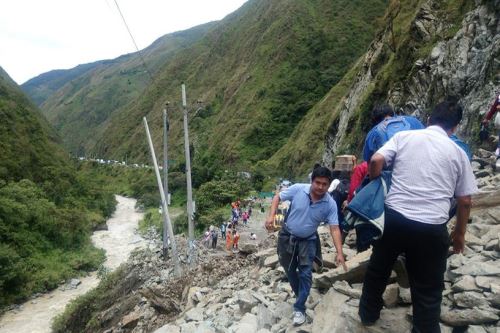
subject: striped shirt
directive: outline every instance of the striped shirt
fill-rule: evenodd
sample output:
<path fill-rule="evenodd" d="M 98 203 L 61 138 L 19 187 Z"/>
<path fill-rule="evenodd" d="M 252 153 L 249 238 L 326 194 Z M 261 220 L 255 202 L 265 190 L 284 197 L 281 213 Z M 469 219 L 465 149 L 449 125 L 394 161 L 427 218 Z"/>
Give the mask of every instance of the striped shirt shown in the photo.
<path fill-rule="evenodd" d="M 393 166 L 392 184 L 386 199 L 386 205 L 400 213 L 410 220 L 431 224 L 442 224 L 448 221 L 451 198 L 471 195 L 477 192 L 477 187 L 470 163 L 464 151 L 455 144 L 440 126 L 430 126 L 426 129 L 411 131 L 399 132 L 376 152 L 384 156 L 386 166 Z"/>

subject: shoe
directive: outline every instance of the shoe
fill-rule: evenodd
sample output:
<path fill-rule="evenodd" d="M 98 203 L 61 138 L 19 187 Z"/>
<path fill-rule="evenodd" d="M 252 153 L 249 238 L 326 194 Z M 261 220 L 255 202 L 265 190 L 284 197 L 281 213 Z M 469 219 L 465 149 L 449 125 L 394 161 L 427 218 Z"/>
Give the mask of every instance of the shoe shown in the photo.
<path fill-rule="evenodd" d="M 294 326 L 298 326 L 303 324 L 304 323 L 306 319 L 305 314 L 299 311 L 294 311 L 293 316 L 293 322 Z"/>

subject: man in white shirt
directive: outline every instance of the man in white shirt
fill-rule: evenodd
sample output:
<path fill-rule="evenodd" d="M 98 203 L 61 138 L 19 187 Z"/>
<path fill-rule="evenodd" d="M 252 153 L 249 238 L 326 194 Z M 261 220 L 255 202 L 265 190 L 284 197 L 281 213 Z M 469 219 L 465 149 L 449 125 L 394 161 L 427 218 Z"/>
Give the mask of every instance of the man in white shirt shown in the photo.
<path fill-rule="evenodd" d="M 478 191 L 471 167 L 466 154 L 449 137 L 456 129 L 462 118 L 462 108 L 454 101 L 450 99 L 437 105 L 431 115 L 427 129 L 399 132 L 372 156 L 369 167 L 370 179 L 378 177 L 384 166 L 393 166 L 392 184 L 386 199 L 384 235 L 375 244 L 365 278 L 360 304 L 359 313 L 362 323 L 366 325 L 373 324 L 379 317 L 383 305 L 382 296 L 395 261 L 400 253 L 405 253 L 413 306 L 413 333 L 420 332 L 431 333 L 440 332 L 439 322 L 441 301 L 449 242 L 449 237 L 446 225 L 451 198 L 456 197 L 458 206 L 456 226 L 451 236 L 455 253 L 463 252 L 465 242 L 464 238 L 471 205 L 471 195 Z"/>

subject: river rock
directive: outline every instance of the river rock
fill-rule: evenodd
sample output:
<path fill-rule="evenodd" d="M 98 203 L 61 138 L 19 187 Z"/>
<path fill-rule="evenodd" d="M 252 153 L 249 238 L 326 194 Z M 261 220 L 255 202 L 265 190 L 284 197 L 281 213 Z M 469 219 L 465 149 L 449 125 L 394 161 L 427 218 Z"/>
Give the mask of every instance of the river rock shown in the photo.
<path fill-rule="evenodd" d="M 455 309 L 442 312 L 440 319 L 445 323 L 451 326 L 456 327 L 469 325 L 474 324 L 484 324 L 493 323 L 499 320 L 499 316 L 489 311 L 474 308 L 472 309 Z"/>

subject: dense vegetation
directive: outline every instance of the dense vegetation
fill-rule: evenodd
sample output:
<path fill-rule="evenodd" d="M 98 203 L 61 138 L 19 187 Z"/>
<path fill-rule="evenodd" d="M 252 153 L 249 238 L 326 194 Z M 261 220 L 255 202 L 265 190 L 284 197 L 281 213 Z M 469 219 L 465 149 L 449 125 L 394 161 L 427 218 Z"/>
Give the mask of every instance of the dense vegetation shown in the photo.
<path fill-rule="evenodd" d="M 67 155 L 59 146 L 56 136 L 43 118 L 4 71 L 0 67 L 0 170 L 0 308 L 11 303 L 20 301 L 33 293 L 55 288 L 61 281 L 82 272 L 97 268 L 104 257 L 103 253 L 92 247 L 89 236 L 93 228 L 113 212 L 115 203 L 112 193 L 103 188 L 99 178 L 91 177 L 84 173 L 77 173 L 75 167 Z"/>

